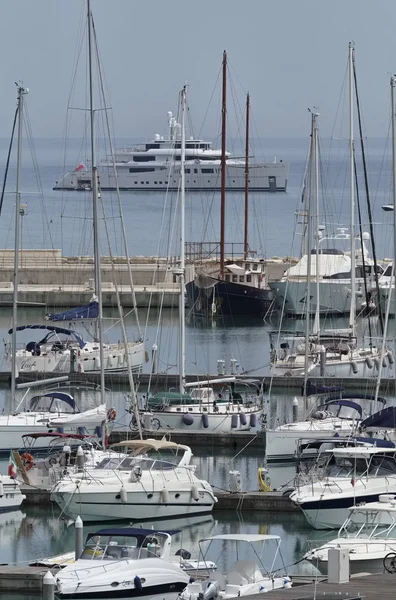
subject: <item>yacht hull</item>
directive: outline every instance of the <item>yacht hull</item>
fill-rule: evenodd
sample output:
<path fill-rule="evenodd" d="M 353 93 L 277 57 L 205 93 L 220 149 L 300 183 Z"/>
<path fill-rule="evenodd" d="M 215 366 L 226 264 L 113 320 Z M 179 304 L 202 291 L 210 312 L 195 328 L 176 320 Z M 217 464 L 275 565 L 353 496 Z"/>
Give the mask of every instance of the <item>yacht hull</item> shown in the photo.
<path fill-rule="evenodd" d="M 214 502 L 213 495 L 206 490 L 199 488 L 199 497 L 197 501 L 192 498 L 192 486 L 182 489 L 173 488 L 166 497 L 159 491 L 128 492 L 126 502 L 122 502 L 120 496 L 121 483 L 117 488 L 115 487 L 106 492 L 101 489 L 94 491 L 81 492 L 75 486 L 73 492 L 64 492 L 55 490 L 50 497 L 55 501 L 66 515 L 74 519 L 79 516 L 86 522 L 126 520 L 141 521 L 177 517 L 184 517 L 208 513 L 212 511 Z"/>
<path fill-rule="evenodd" d="M 353 495 L 353 485 L 351 484 L 351 491 L 350 495 L 339 495 L 335 492 L 332 498 L 319 498 L 314 500 L 298 503 L 306 519 L 311 526 L 316 529 L 338 529 L 343 524 L 350 514 L 350 507 L 359 503 L 378 502 L 380 494 L 396 494 L 396 483 L 389 484 L 389 489 L 383 489 L 374 493 L 365 492 L 361 494 Z M 391 520 L 387 521 L 384 516 L 384 523 L 391 524 Z"/>
<path fill-rule="evenodd" d="M 99 345 L 94 343 L 87 343 L 84 348 L 76 352 L 75 363 L 71 365 L 72 357 L 68 348 L 62 351 L 44 352 L 37 356 L 26 350 L 18 350 L 16 357 L 16 365 L 18 372 L 23 373 L 30 372 L 47 372 L 68 373 L 73 371 L 84 372 L 91 372 L 100 371 L 100 352 Z M 133 372 L 140 372 L 147 359 L 144 343 L 138 342 L 128 344 L 128 353 L 126 353 L 123 344 L 105 344 L 103 349 L 104 359 L 104 367 L 106 372 L 116 372 L 128 370 L 128 355 Z"/>
<path fill-rule="evenodd" d="M 320 314 L 346 314 L 350 312 L 351 285 L 350 280 L 333 280 L 319 282 L 319 310 Z M 283 310 L 283 314 L 302 317 L 306 316 L 306 295 L 307 285 L 306 281 L 277 281 L 269 284 L 271 288 L 276 296 L 276 304 L 279 309 Z M 357 307 L 361 306 L 364 295 L 363 281 L 357 278 L 356 282 L 357 290 L 356 295 Z M 316 287 L 313 281 L 311 288 L 310 313 L 313 314 L 316 312 Z"/>
<path fill-rule="evenodd" d="M 154 412 L 147 429 L 152 431 L 162 428 L 181 430 L 187 430 L 191 432 L 203 431 L 203 432 L 220 434 L 241 431 L 261 431 L 261 420 L 263 413 L 263 409 L 252 410 L 247 407 L 230 412 L 224 410 L 220 407 L 219 412 L 205 411 L 190 411 L 183 407 L 174 407 L 174 409 Z"/>
<path fill-rule="evenodd" d="M 132 580 L 131 587 L 127 586 L 120 589 L 115 589 L 109 585 L 106 591 L 102 589 L 95 591 L 75 591 L 71 593 L 56 593 L 59 598 L 72 600 L 79 599 L 90 600 L 105 599 L 105 600 L 121 598 L 141 598 L 145 600 L 177 600 L 185 587 L 185 584 L 172 583 L 154 586 L 140 590 L 135 587 Z"/>
<path fill-rule="evenodd" d="M 218 315 L 236 315 L 264 316 L 274 307 L 274 293 L 269 289 L 261 289 L 246 285 L 230 282 L 199 274 L 195 278 L 186 285 L 186 289 L 188 301 L 193 313 L 214 317 Z"/>
<path fill-rule="evenodd" d="M 116 164 L 119 190 L 131 191 L 179 191 L 179 175 L 174 172 L 173 166 L 161 164 L 155 165 L 151 162 L 149 171 L 139 174 L 130 172 L 130 166 L 137 163 Z M 265 163 L 250 166 L 251 174 L 249 186 L 249 191 L 254 192 L 285 192 L 287 187 L 288 165 L 284 163 Z M 220 169 L 219 164 L 202 165 L 196 163 L 189 165 L 187 160 L 186 165 L 186 191 L 220 191 L 221 187 Z M 74 190 L 85 191 L 90 190 L 91 172 L 88 168 L 68 173 L 55 185 L 54 190 Z M 227 165 L 226 174 L 226 191 L 245 191 L 245 168 L 244 163 L 236 165 Z M 116 190 L 116 185 L 113 170 L 107 165 L 100 165 L 98 171 L 102 190 Z M 198 173 L 187 174 L 188 169 Z"/>
<path fill-rule="evenodd" d="M 10 477 L 6 476 L 0 476 L 0 513 L 14 511 L 19 508 L 25 497 L 20 490 L 19 483 L 14 479 Z"/>

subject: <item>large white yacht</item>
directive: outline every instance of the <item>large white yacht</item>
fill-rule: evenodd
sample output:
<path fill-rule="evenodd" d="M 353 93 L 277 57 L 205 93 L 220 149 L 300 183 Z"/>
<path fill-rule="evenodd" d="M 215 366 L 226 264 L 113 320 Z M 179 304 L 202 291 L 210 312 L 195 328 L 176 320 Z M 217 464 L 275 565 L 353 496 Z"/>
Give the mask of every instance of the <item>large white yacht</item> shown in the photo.
<path fill-rule="evenodd" d="M 98 168 L 100 186 L 102 190 L 116 189 L 114 170 L 115 163 L 119 189 L 124 190 L 152 191 L 179 190 L 181 151 L 181 127 L 171 112 L 168 112 L 169 133 L 166 138 L 157 133 L 151 142 L 136 146 L 117 149 L 114 154 L 114 159 L 110 156 L 104 158 Z M 214 191 L 221 189 L 221 150 L 212 148 L 212 143 L 191 137 L 186 142 L 186 155 L 185 159 L 186 187 L 187 191 Z M 274 162 L 249 163 L 249 191 L 286 191 L 288 171 L 288 164 L 274 159 Z M 91 190 L 92 170 L 81 162 L 72 172 L 66 173 L 55 185 L 54 190 Z M 245 160 L 234 157 L 227 151 L 226 190 L 242 192 L 245 188 Z"/>
<path fill-rule="evenodd" d="M 323 235 L 319 242 L 318 266 L 313 258 L 311 262 L 311 290 L 312 298 L 309 304 L 309 312 L 316 313 L 315 286 L 319 286 L 319 314 L 345 314 L 350 311 L 351 303 L 351 275 L 350 234 L 346 228 L 342 227 L 333 235 Z M 297 263 L 286 270 L 281 280 L 271 283 L 270 286 L 276 295 L 277 304 L 284 314 L 295 316 L 302 316 L 306 314 L 307 308 L 307 279 L 308 257 L 305 253 Z M 366 243 L 371 238 L 367 232 L 363 232 L 361 239 L 357 239 L 356 258 L 356 307 L 362 307 L 365 301 L 364 294 L 364 282 L 366 277 L 367 284 L 370 290 L 375 279 L 375 269 L 379 275 L 384 271 L 380 265 L 375 266 L 369 255 Z M 316 256 L 316 249 L 312 249 L 312 254 Z M 318 275 L 316 271 L 317 265 L 319 270 Z"/>

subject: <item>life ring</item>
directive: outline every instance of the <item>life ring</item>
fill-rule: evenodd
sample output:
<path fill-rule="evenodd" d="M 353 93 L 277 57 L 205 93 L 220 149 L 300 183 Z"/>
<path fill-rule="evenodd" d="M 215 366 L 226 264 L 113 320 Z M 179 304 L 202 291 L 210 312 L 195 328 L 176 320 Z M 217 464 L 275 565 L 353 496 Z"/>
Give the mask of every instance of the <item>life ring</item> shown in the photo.
<path fill-rule="evenodd" d="M 116 417 L 116 410 L 113 408 L 109 408 L 107 412 L 107 420 L 110 421 L 114 421 Z"/>
<path fill-rule="evenodd" d="M 21 458 L 23 461 L 24 466 L 26 471 L 30 470 L 33 466 L 34 465 L 34 461 L 33 456 L 29 453 L 23 453 L 22 455 L 21 453 Z"/>

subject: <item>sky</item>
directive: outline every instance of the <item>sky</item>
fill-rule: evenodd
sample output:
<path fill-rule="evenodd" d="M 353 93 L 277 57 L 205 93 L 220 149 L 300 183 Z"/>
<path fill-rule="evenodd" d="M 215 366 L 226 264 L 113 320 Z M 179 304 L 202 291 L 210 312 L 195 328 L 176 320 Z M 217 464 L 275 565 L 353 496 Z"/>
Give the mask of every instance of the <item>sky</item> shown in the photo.
<path fill-rule="evenodd" d="M 214 137 L 219 125 L 218 103 L 210 101 L 219 74 L 223 49 L 227 51 L 240 103 L 244 104 L 244 92 L 249 89 L 256 134 L 261 137 L 306 137 L 310 124 L 307 108 L 316 106 L 321 115 L 321 134 L 328 137 L 333 130 L 345 74 L 349 40 L 355 42 L 358 79 L 366 136 L 383 137 L 387 135 L 390 111 L 389 76 L 396 71 L 396 2 L 391 0 L 212 0 L 193 2 L 186 0 L 91 0 L 106 81 L 109 89 L 116 136 L 151 138 L 155 132 L 166 134 L 166 111 L 176 111 L 177 93 L 187 81 L 190 110 L 195 129 L 199 130 L 204 121 L 203 134 Z M 38 137 L 62 137 L 65 130 L 66 108 L 70 91 L 78 37 L 85 9 L 85 0 L 1 0 L 0 39 L 1 56 L 0 67 L 1 94 L 0 137 L 9 137 L 16 99 L 15 81 L 22 80 L 29 89 L 29 113 L 33 134 Z"/>

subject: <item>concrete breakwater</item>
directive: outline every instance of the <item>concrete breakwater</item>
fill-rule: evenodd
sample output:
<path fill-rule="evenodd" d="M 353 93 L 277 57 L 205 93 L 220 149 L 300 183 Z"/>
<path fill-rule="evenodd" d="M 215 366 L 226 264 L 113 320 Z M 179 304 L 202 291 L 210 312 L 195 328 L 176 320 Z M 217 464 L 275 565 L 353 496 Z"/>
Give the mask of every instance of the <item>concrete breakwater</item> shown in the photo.
<path fill-rule="evenodd" d="M 63 256 L 61 250 L 36 249 L 19 251 L 19 304 L 70 307 L 82 305 L 90 301 L 94 292 L 94 261 L 92 256 Z M 129 266 L 126 257 L 105 257 L 101 257 L 102 293 L 104 307 L 116 307 L 116 284 L 120 295 L 122 306 L 127 307 L 133 306 L 130 281 L 132 275 L 137 304 L 140 307 L 171 307 L 177 305 L 179 293 L 178 277 L 175 271 L 179 261 L 178 257 L 168 258 L 138 256 L 131 258 Z M 0 253 L 0 305 L 12 306 L 14 250 L 2 249 Z M 275 280 L 282 276 L 285 266 L 283 259 L 271 259 L 267 261 L 269 280 Z M 192 262 L 186 269 L 186 283 L 194 278 L 195 266 Z"/>

